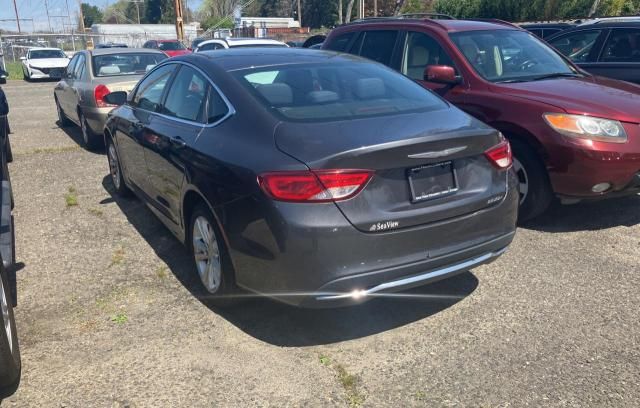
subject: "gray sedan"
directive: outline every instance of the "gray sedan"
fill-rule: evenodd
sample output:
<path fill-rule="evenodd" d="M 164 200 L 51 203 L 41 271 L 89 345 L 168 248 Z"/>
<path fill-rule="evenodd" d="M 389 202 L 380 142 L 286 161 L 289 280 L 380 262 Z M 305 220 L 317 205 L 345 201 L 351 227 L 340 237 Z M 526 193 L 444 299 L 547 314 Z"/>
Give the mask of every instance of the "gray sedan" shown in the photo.
<path fill-rule="evenodd" d="M 168 57 L 158 50 L 142 49 L 110 49 L 84 50 L 76 53 L 70 62 L 61 80 L 54 89 L 54 95 L 60 126 L 75 124 L 81 127 L 85 146 L 89 149 L 93 149 L 102 143 L 102 134 L 107 115 L 115 107 L 105 102 L 104 96 L 115 91 L 130 91 L 147 71 Z"/>

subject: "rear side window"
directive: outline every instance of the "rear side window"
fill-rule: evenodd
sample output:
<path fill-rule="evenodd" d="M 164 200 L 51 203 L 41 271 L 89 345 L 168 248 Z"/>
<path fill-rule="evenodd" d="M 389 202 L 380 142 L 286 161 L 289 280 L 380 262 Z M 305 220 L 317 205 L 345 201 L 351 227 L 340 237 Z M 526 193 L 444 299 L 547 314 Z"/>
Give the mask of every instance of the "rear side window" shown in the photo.
<path fill-rule="evenodd" d="M 308 122 L 318 122 L 377 116 L 394 115 L 411 112 L 424 112 L 445 109 L 449 106 L 443 101 L 413 81 L 389 69 L 364 62 L 362 63 L 330 63 L 303 65 L 294 65 L 237 71 L 233 73 L 254 96 L 267 107 L 285 120 Z"/>
<path fill-rule="evenodd" d="M 202 116 L 203 108 L 206 98 L 208 83 L 204 76 L 191 67 L 186 66 L 182 66 L 172 83 L 167 96 L 163 109 L 164 114 L 181 119 L 197 122 L 202 122 Z"/>
<path fill-rule="evenodd" d="M 138 86 L 132 101 L 132 105 L 148 111 L 155 112 L 158 110 L 166 84 L 175 69 L 175 65 L 171 64 L 160 67 L 144 79 L 142 81 Z"/>
<path fill-rule="evenodd" d="M 606 43 L 600 60 L 603 62 L 640 62 L 640 29 L 614 29 L 608 39 Z"/>
<path fill-rule="evenodd" d="M 209 93 L 207 101 L 207 123 L 211 124 L 216 122 L 222 119 L 228 114 L 229 110 L 228 106 L 222 98 L 214 88 L 210 86 L 209 89 Z"/>
<path fill-rule="evenodd" d="M 602 31 L 600 30 L 593 30 L 589 31 L 582 31 L 566 35 L 551 41 L 549 43 L 574 62 L 587 62 L 595 44 Z"/>
<path fill-rule="evenodd" d="M 209 44 L 204 44 L 198 47 L 198 51 L 208 51 L 222 49 L 226 48 L 222 45 L 217 43 L 207 43 Z"/>
<path fill-rule="evenodd" d="M 349 44 L 352 39 L 356 34 L 356 32 L 350 32 L 334 37 L 331 42 L 327 44 L 327 49 L 339 52 L 347 52 L 347 48 Z"/>
<path fill-rule="evenodd" d="M 395 46 L 398 31 L 380 30 L 378 31 L 368 31 L 364 33 L 364 38 L 360 50 L 359 55 L 374 61 L 387 65 L 391 65 L 391 60 Z"/>

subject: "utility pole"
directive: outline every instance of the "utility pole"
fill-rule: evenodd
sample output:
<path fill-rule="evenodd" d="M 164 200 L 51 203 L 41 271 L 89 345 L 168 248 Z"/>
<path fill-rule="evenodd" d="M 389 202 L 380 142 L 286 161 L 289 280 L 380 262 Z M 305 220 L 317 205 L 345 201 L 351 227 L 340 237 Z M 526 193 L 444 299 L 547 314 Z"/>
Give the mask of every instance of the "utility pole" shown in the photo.
<path fill-rule="evenodd" d="M 363 19 L 364 17 L 364 0 L 357 0 L 359 1 L 358 6 L 359 6 L 358 11 L 358 17 L 359 19 Z"/>
<path fill-rule="evenodd" d="M 297 7 L 298 15 L 298 19 L 300 26 L 301 29 L 302 27 L 302 17 L 301 4 L 301 0 L 297 0 Z"/>
<path fill-rule="evenodd" d="M 48 23 L 49 30 L 52 34 L 53 33 L 49 11 L 48 6 L 48 2 L 49 1 L 45 0 L 44 1 Z"/>
<path fill-rule="evenodd" d="M 142 4 L 144 0 L 127 0 L 130 2 L 135 4 L 137 13 L 137 20 L 138 24 L 141 24 L 140 13 L 139 5 L 141 2 Z"/>
<path fill-rule="evenodd" d="M 378 13 L 377 0 L 374 0 L 374 17 L 377 17 L 378 15 Z"/>
<path fill-rule="evenodd" d="M 71 18 L 69 6 L 68 0 L 65 0 L 67 13 L 69 24 L 71 27 L 73 24 Z"/>
<path fill-rule="evenodd" d="M 339 24 L 343 24 L 343 1 L 341 0 L 339 0 L 338 7 L 338 20 Z"/>
<path fill-rule="evenodd" d="M 14 9 L 16 17 L 17 26 L 18 30 L 18 33 L 21 33 L 20 19 L 16 2 L 16 0 L 13 0 Z"/>
<path fill-rule="evenodd" d="M 79 22 L 81 34 L 83 35 L 85 34 L 85 30 L 84 19 L 82 8 L 82 4 L 81 1 L 83 0 L 78 0 L 79 14 Z"/>
<path fill-rule="evenodd" d="M 176 15 L 176 31 L 177 37 L 179 41 L 183 41 L 184 39 L 183 13 L 182 6 L 182 0 L 174 0 L 175 9 Z"/>

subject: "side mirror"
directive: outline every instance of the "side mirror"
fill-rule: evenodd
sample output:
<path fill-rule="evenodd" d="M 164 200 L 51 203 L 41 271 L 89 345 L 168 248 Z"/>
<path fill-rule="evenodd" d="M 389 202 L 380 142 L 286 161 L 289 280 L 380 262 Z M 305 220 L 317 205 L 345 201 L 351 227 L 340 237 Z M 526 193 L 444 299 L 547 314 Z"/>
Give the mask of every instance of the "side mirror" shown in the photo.
<path fill-rule="evenodd" d="M 107 94 L 104 98 L 104 100 L 107 104 L 120 106 L 125 104 L 125 103 L 127 99 L 127 92 L 123 91 L 117 91 Z"/>
<path fill-rule="evenodd" d="M 445 65 L 430 65 L 425 68 L 424 75 L 424 79 L 425 81 L 443 84 L 454 85 L 461 83 L 461 78 L 455 74 L 455 70 L 453 67 Z"/>

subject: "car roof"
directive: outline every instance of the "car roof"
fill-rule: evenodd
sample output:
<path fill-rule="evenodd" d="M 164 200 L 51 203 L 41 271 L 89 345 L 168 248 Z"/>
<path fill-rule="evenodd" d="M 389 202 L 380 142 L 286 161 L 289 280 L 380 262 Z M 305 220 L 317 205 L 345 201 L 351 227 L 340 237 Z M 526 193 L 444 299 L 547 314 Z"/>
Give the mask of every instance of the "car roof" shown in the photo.
<path fill-rule="evenodd" d="M 273 48 L 266 47 L 262 48 L 240 48 L 199 52 L 172 58 L 171 60 L 190 62 L 203 65 L 208 64 L 212 64 L 226 71 L 232 71 L 255 67 L 263 67 L 294 64 L 300 64 L 354 62 L 361 62 L 367 60 L 348 54 L 343 54 L 330 51 L 286 47 L 278 48 Z"/>
<path fill-rule="evenodd" d="M 30 47 L 29 50 L 30 51 L 48 50 L 62 51 L 65 52 L 62 49 L 53 47 Z"/>
<path fill-rule="evenodd" d="M 494 30 L 519 30 L 519 26 L 500 20 L 475 20 L 437 19 L 424 18 L 424 19 L 400 17 L 386 17 L 382 18 L 371 18 L 359 20 L 339 27 L 351 27 L 359 25 L 376 26 L 395 25 L 424 25 L 442 30 L 449 33 L 471 31 Z"/>
<path fill-rule="evenodd" d="M 520 24 L 518 25 L 522 28 L 528 29 L 537 28 L 545 29 L 543 28 L 568 28 L 573 27 L 576 25 L 572 23 L 568 23 L 564 22 L 565 23 L 526 23 Z"/>
<path fill-rule="evenodd" d="M 283 42 L 271 39 L 261 38 L 217 38 L 204 41 L 198 45 L 202 46 L 209 43 L 213 43 L 226 42 L 230 47 L 237 46 L 254 45 L 252 44 L 261 45 L 269 44 L 276 45 L 286 45 Z"/>
<path fill-rule="evenodd" d="M 640 25 L 640 16 L 628 16 L 626 17 L 613 17 L 599 18 L 588 20 L 584 20 L 580 22 L 579 26 L 589 26 L 593 25 L 604 26 L 611 27 L 609 26 L 624 25 L 630 25 L 635 26 Z"/>
<path fill-rule="evenodd" d="M 96 49 L 90 51 L 91 54 L 95 56 L 102 55 L 123 54 L 134 53 L 153 53 L 165 55 L 162 51 L 146 48 L 100 48 Z"/>
<path fill-rule="evenodd" d="M 640 28 L 640 21 L 629 21 L 625 22 L 615 21 L 609 21 L 609 22 L 601 20 L 599 23 L 595 23 L 581 24 L 577 26 L 564 30 L 549 37 L 544 39 L 547 41 L 553 40 L 556 38 L 572 33 L 581 31 L 598 29 L 619 28 Z"/>

